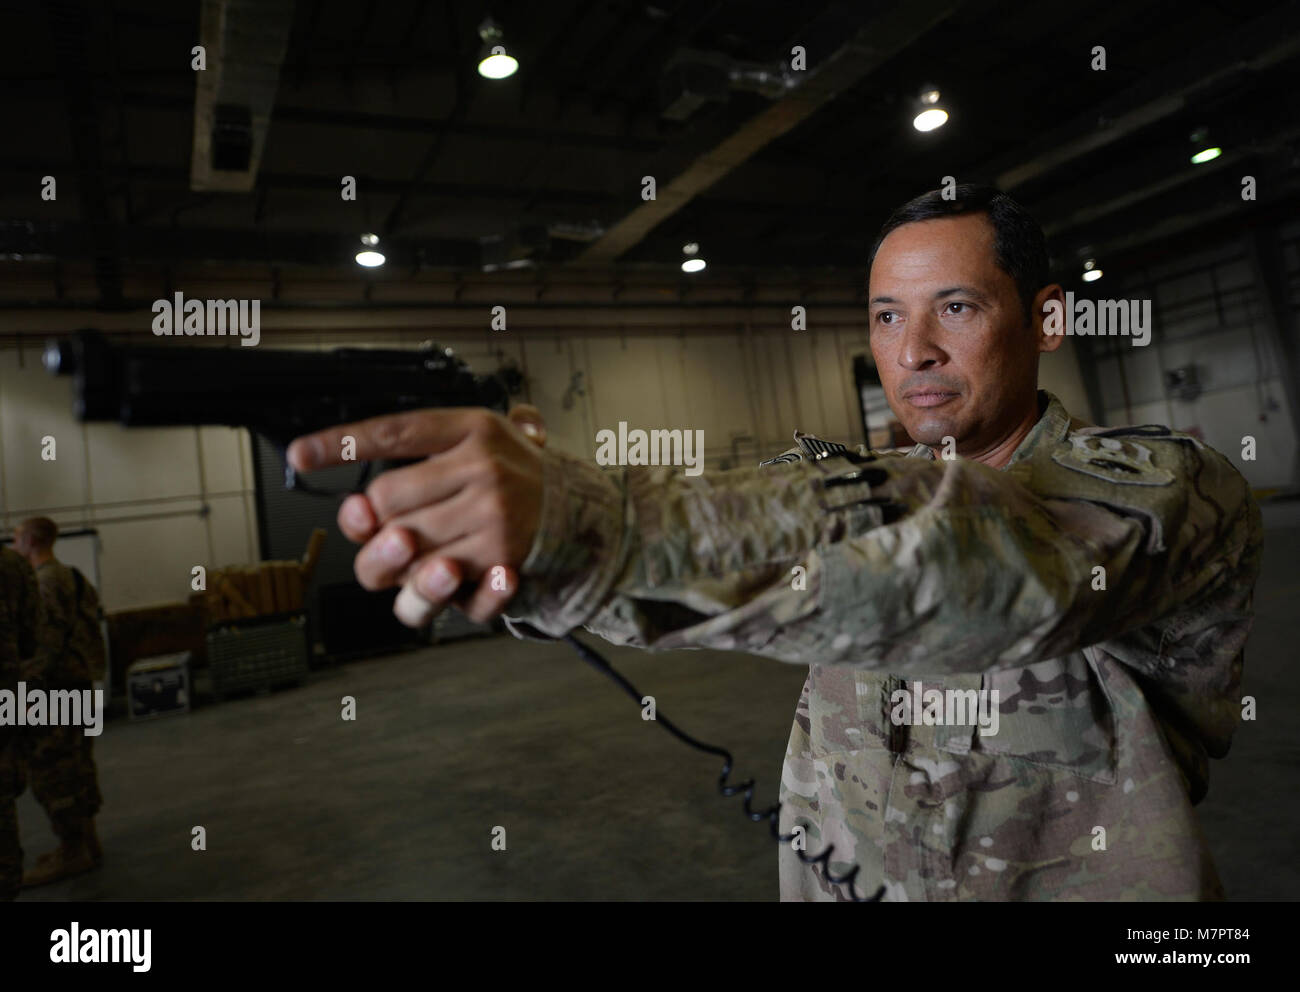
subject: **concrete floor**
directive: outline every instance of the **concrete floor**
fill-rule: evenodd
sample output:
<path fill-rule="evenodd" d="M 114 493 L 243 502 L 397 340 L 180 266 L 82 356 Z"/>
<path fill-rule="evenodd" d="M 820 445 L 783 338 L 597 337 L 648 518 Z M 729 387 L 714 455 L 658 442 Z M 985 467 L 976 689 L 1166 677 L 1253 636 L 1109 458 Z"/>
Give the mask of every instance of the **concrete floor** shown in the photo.
<path fill-rule="evenodd" d="M 566 647 L 499 636 L 459 642 L 320 672 L 305 687 L 208 706 L 186 715 L 141 723 L 111 722 L 96 747 L 105 807 L 97 821 L 106 855 L 103 870 L 22 894 L 22 899 L 332 899 L 776 899 L 776 846 L 740 813 L 740 799 L 724 800 L 713 789 L 721 762 L 688 749 L 639 715 L 641 709 Z M 692 651 L 654 657 L 633 649 L 610 649 L 603 653 L 686 731 L 733 750 L 740 767 L 759 777 L 762 797 L 774 803 L 789 725 L 806 670 L 741 655 Z M 27 862 L 55 843 L 42 812 L 27 793 L 18 803 Z M 189 847 L 192 826 L 206 827 L 208 850 L 199 854 Z M 339 719 L 344 694 L 357 698 L 356 722 Z M 505 826 L 507 851 L 491 850 L 492 829 Z"/>
<path fill-rule="evenodd" d="M 1256 698 L 1257 719 L 1240 725 L 1228 756 L 1211 764 L 1210 792 L 1197 809 L 1230 900 L 1300 900 L 1300 739 L 1300 584 L 1300 527 L 1267 527 L 1262 571 L 1255 593 L 1256 624 L 1247 644 L 1242 693 Z M 1286 523 L 1300 523 L 1299 504 L 1287 508 Z M 1283 522 L 1282 514 L 1265 512 L 1265 523 Z"/>
<path fill-rule="evenodd" d="M 112 722 L 96 745 L 105 807 L 98 821 L 107 859 L 102 870 L 22 894 L 22 900 L 415 900 L 419 899 L 776 900 L 776 851 L 763 826 L 744 820 L 738 799 L 721 799 L 714 790 L 719 761 L 689 750 L 640 716 L 640 709 L 563 645 L 538 644 L 499 635 L 348 665 L 315 674 L 305 687 L 203 707 L 187 715 L 142 723 Z M 1300 898 L 1300 793 L 1294 788 L 1300 763 L 1300 675 L 1296 660 L 1296 609 L 1300 601 L 1300 527 L 1270 529 L 1257 600 L 1259 619 L 1247 653 L 1245 691 L 1257 697 L 1260 719 L 1241 728 L 1228 759 L 1215 763 L 1201 817 L 1231 899 Z M 805 669 L 762 659 L 713 651 L 650 654 L 605 646 L 610 661 L 688 732 L 733 750 L 740 773 L 758 777 L 761 802 L 775 802 L 781 759 Z M 43 813 L 27 793 L 18 805 L 28 863 L 54 843 Z M 340 720 L 342 696 L 357 697 L 357 721 Z M 191 827 L 206 827 L 207 851 L 191 851 Z M 492 829 L 506 827 L 506 852 L 491 850 Z"/>

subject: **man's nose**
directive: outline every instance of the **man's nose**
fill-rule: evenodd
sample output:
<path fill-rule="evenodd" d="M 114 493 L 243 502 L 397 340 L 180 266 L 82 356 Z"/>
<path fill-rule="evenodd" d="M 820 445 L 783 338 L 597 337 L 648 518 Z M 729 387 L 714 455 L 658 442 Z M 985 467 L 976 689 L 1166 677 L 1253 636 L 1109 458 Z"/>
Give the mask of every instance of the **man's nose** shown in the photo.
<path fill-rule="evenodd" d="M 901 366 L 913 372 L 941 364 L 945 361 L 947 356 L 938 343 L 938 328 L 932 315 L 927 315 L 909 321 L 905 332 L 905 336 L 898 354 L 898 361 Z"/>

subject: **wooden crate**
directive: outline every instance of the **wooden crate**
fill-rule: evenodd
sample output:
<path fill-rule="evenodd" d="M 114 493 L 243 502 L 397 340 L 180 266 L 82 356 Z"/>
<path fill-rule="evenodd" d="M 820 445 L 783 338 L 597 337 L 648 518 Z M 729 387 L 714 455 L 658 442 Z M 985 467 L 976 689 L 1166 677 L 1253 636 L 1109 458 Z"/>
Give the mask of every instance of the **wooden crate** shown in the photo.
<path fill-rule="evenodd" d="M 125 686 L 126 669 L 138 659 L 190 651 L 196 664 L 206 663 L 205 641 L 207 622 L 204 610 L 194 603 L 176 602 L 143 608 L 113 612 L 106 615 L 112 671 L 112 686 Z"/>

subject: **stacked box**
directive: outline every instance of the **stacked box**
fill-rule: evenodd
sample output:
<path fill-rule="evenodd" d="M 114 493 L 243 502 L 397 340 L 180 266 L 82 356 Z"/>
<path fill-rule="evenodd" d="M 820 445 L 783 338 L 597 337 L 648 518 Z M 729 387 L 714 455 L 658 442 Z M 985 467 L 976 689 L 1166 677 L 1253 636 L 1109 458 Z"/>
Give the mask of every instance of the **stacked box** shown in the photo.
<path fill-rule="evenodd" d="M 274 607 L 273 612 L 289 612 L 294 608 L 291 604 L 288 586 L 288 571 L 284 563 L 272 563 L 268 570 L 272 582 Z"/>
<path fill-rule="evenodd" d="M 191 653 L 191 671 L 204 663 L 204 641 L 207 624 L 203 610 L 196 604 L 182 602 L 114 612 L 106 616 L 112 672 L 111 682 L 115 686 L 125 685 L 126 670 L 133 661 L 187 651 Z"/>
<path fill-rule="evenodd" d="M 275 563 L 272 563 L 257 570 L 258 583 L 257 587 L 258 595 L 257 601 L 260 614 L 276 613 L 276 607 L 272 574 Z"/>
<path fill-rule="evenodd" d="M 326 536 L 325 529 L 317 528 L 312 534 L 301 562 L 270 561 L 248 566 L 212 570 L 208 576 L 206 590 L 192 595 L 190 600 L 205 612 L 210 624 L 302 611 L 304 605 L 303 598 L 319 559 Z"/>
<path fill-rule="evenodd" d="M 129 666 L 126 675 L 126 689 L 129 717 L 133 720 L 188 712 L 190 708 L 191 689 L 190 676 L 190 652 L 172 654 L 140 659 Z"/>
<path fill-rule="evenodd" d="M 213 692 L 220 697 L 238 690 L 267 688 L 280 684 L 301 681 L 308 673 L 305 618 L 300 616 L 269 622 L 231 622 L 212 629 L 207 636 L 207 650 Z"/>

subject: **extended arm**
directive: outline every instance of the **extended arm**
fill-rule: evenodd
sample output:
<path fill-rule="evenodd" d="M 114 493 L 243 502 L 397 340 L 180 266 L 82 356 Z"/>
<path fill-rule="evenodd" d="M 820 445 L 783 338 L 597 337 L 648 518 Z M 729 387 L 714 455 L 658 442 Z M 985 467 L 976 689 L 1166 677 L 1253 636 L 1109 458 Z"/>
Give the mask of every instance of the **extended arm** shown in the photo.
<path fill-rule="evenodd" d="M 1043 455 L 1000 472 L 974 462 L 884 458 L 857 467 L 840 458 L 688 478 L 669 468 L 630 468 L 611 475 L 577 459 L 548 452 L 542 527 L 521 573 L 525 581 L 507 613 L 531 630 L 555 637 L 581 625 L 615 642 L 665 649 L 692 646 L 749 651 L 804 665 L 811 660 L 929 675 L 1023 665 L 1114 637 L 1214 590 L 1258 543 L 1258 513 L 1239 474 L 1219 455 L 1185 438 L 1148 442 L 1157 451 L 1150 476 L 1139 482 L 1098 480 Z M 869 496 L 903 507 L 902 519 L 885 525 L 881 507 L 856 502 Z M 826 485 L 864 468 L 875 470 L 874 484 Z"/>

